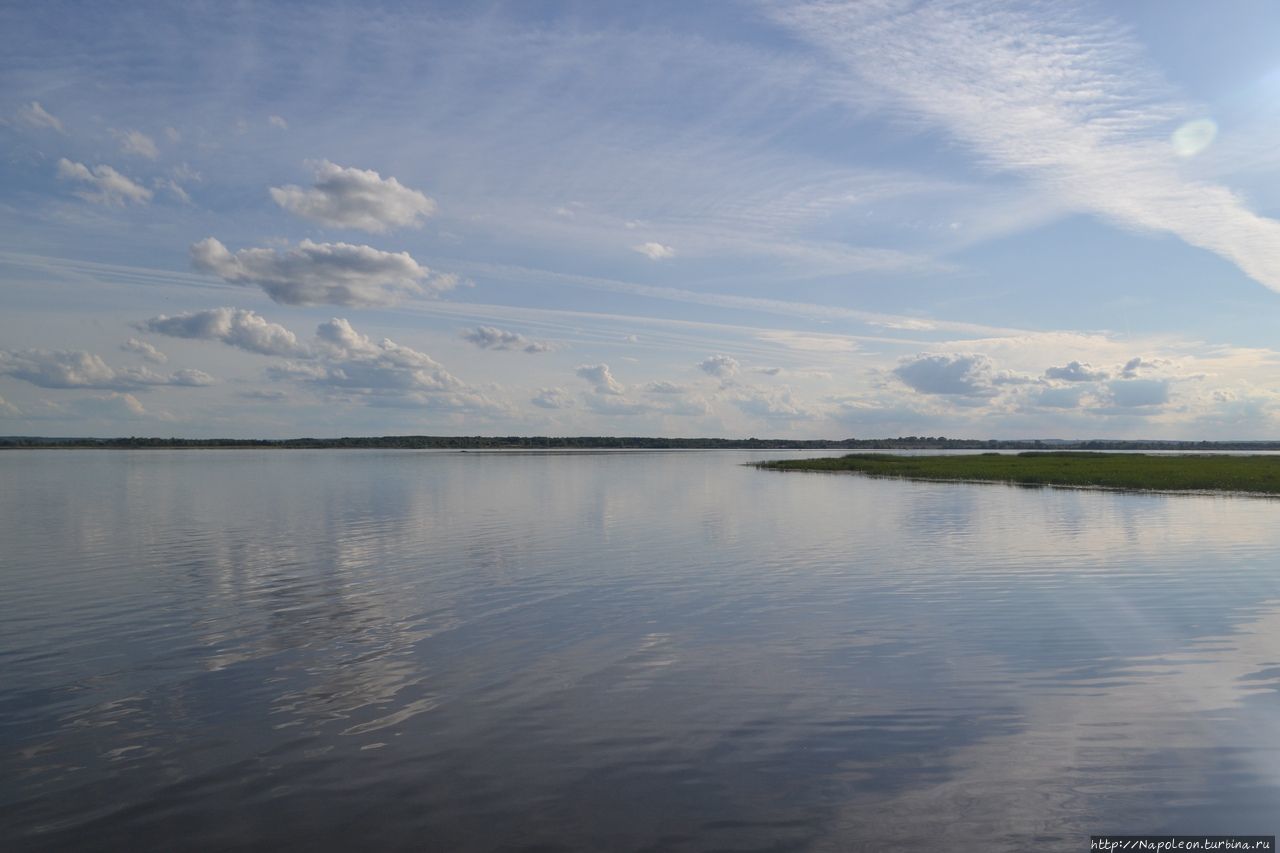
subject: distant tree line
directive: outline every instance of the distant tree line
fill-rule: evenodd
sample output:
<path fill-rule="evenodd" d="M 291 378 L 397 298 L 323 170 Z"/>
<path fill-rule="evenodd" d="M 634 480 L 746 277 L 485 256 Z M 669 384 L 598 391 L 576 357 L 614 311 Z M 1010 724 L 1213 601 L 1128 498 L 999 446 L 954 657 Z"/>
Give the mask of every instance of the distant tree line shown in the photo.
<path fill-rule="evenodd" d="M 898 438 L 821 440 L 631 437 L 605 436 L 556 437 L 546 436 L 403 436 L 271 439 L 190 439 L 171 437 L 64 438 L 25 436 L 0 437 L 0 449 L 39 448 L 94 448 L 117 449 L 179 448 L 256 448 L 315 449 L 338 448 L 491 450 L 508 449 L 795 449 L 799 450 L 934 449 L 1025 450 L 1048 449 L 1121 450 L 1280 450 L 1280 441 L 1053 440 L 984 440 L 912 435 Z"/>

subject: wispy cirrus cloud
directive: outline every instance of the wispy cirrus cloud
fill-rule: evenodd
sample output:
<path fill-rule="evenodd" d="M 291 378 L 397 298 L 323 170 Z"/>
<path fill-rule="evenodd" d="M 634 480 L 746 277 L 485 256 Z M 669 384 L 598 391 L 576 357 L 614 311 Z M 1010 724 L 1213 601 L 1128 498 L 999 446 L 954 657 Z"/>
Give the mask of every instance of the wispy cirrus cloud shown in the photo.
<path fill-rule="evenodd" d="M 1152 69 L 1138 45 L 1117 25 L 1055 3 L 909 3 L 896 0 L 852 4 L 819 3 L 776 7 L 774 16 L 809 43 L 822 48 L 837 65 L 889 97 L 895 113 L 938 124 L 963 143 L 987 168 L 1025 176 L 1072 209 L 1089 212 L 1128 228 L 1173 234 L 1189 244 L 1217 253 L 1265 286 L 1280 291 L 1280 222 L 1254 213 L 1240 195 L 1225 186 L 1189 177 L 1167 140 L 1173 125 L 1197 116 L 1197 108 L 1177 98 Z"/>
<path fill-rule="evenodd" d="M 31 127 L 51 129 L 63 134 L 67 133 L 60 119 L 46 110 L 38 101 L 33 101 L 18 111 L 18 115 L 22 122 Z"/>
<path fill-rule="evenodd" d="M 63 158 L 58 161 L 57 174 L 59 179 L 89 185 L 88 189 L 79 190 L 74 193 L 87 201 L 110 206 L 122 206 L 127 203 L 144 204 L 151 200 L 153 192 L 107 165 L 89 166 Z"/>

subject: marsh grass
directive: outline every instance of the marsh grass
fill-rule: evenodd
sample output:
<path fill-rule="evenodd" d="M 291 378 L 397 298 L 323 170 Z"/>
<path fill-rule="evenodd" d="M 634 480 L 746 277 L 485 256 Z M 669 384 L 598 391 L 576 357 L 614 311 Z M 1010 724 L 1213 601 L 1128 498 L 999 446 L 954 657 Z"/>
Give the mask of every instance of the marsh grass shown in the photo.
<path fill-rule="evenodd" d="M 927 456 L 904 456 L 885 454 L 853 454 L 841 457 L 763 462 L 758 467 L 776 470 L 856 472 L 873 476 L 925 480 L 993 481 L 1019 484 L 1166 491 L 1217 491 L 1280 494 L 1280 456 L 1158 455 L 1059 451 L 998 454 Z"/>

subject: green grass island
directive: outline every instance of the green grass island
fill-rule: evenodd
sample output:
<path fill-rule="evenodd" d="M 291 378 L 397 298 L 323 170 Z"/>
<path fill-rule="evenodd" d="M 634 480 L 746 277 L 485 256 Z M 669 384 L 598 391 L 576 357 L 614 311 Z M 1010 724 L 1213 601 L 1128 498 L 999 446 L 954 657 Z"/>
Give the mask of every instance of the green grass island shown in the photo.
<path fill-rule="evenodd" d="M 1009 454 L 936 455 L 854 454 L 839 457 L 758 462 L 757 467 L 771 470 L 862 473 L 871 476 L 933 481 L 995 482 L 1020 485 L 1170 492 L 1225 492 L 1267 494 L 1280 494 L 1280 456 L 1244 455 L 1161 455 L 1059 451 Z"/>

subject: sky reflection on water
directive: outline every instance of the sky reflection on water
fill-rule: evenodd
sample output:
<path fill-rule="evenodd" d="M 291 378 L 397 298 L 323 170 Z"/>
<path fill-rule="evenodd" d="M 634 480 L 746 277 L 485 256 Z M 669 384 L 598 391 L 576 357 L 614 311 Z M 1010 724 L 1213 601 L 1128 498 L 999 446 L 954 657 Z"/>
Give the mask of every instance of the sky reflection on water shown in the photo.
<path fill-rule="evenodd" d="M 1090 832 L 1274 833 L 1280 674 L 1280 503 L 1269 499 L 1129 494 L 896 481 L 755 471 L 745 453 L 485 454 L 358 451 L 72 452 L 11 452 L 0 457 L 0 666 L 0 827 L 31 850 L 78 846 L 185 849 L 378 846 L 407 849 L 917 849 L 940 838 L 958 849 L 1082 849 Z"/>

